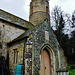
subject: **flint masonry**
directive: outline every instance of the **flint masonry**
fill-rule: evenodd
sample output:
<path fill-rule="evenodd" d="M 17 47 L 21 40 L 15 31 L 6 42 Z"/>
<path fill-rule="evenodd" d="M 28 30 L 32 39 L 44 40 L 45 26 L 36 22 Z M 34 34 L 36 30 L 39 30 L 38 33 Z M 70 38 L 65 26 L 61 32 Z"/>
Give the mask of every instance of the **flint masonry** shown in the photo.
<path fill-rule="evenodd" d="M 24 64 L 24 71 L 25 75 L 68 75 L 67 63 L 66 59 L 64 55 L 64 53 L 57 40 L 56 37 L 52 31 L 50 25 L 50 21 L 49 8 L 49 4 L 48 0 L 31 0 L 30 5 L 30 9 L 29 22 L 21 18 L 4 11 L 0 9 L 0 56 L 2 56 L 6 59 L 5 60 L 8 58 L 9 67 L 10 75 L 15 75 L 15 71 L 16 65 L 20 65 Z"/>

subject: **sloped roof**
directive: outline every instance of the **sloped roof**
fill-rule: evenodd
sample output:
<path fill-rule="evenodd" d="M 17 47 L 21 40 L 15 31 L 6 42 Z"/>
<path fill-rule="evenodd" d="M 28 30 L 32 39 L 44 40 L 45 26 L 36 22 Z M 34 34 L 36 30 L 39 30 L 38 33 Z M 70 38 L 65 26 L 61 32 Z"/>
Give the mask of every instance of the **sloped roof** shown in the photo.
<path fill-rule="evenodd" d="M 48 20 L 46 19 L 41 23 L 28 30 L 13 40 L 9 42 L 8 41 L 8 45 L 11 45 L 13 43 L 23 39 L 26 37 L 28 37 L 31 33 L 37 29 L 46 21 Z"/>
<path fill-rule="evenodd" d="M 0 19 L 13 23 L 18 26 L 25 27 L 23 28 L 28 28 L 29 29 L 34 27 L 34 25 L 27 21 L 21 18 L 7 12 L 1 9 L 0 10 Z"/>

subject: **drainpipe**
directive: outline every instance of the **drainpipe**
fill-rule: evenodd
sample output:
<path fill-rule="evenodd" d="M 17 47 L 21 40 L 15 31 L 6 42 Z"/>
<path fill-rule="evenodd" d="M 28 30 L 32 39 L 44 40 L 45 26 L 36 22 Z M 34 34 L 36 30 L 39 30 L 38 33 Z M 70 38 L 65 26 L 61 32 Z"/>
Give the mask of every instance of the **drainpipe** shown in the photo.
<path fill-rule="evenodd" d="M 24 39 L 24 44 L 23 55 L 23 75 L 25 75 L 25 71 L 24 73 L 25 68 L 24 59 L 25 61 L 24 57 L 25 59 L 25 45 L 28 37 L 27 35 Z"/>

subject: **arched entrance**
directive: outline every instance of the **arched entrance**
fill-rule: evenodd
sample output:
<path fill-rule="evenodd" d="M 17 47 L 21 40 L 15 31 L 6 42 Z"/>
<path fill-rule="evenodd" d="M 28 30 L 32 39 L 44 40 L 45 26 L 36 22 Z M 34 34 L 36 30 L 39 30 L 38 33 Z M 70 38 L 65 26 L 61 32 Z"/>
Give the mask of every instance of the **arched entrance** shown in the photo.
<path fill-rule="evenodd" d="M 44 75 L 51 75 L 51 63 L 50 54 L 48 50 L 46 49 L 48 48 L 44 48 L 41 52 L 41 73 L 39 74 Z"/>

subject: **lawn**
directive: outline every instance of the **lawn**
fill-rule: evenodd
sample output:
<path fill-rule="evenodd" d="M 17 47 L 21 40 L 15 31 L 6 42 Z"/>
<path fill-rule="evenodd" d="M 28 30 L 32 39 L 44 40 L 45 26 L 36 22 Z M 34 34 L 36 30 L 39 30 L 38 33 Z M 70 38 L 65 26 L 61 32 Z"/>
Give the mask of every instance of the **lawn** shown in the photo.
<path fill-rule="evenodd" d="M 75 69 L 72 69 L 70 65 L 69 67 L 68 65 L 69 75 L 75 75 Z"/>

